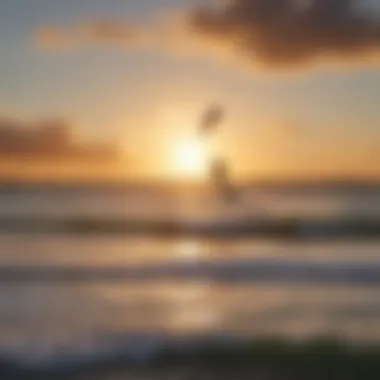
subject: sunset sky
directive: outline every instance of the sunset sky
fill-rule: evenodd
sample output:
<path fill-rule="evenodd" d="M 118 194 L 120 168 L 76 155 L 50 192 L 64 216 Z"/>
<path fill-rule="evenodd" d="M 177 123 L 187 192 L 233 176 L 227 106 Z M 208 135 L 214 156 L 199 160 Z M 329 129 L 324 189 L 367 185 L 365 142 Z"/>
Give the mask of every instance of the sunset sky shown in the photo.
<path fill-rule="evenodd" d="M 89 140 L 115 140 L 123 149 L 126 156 L 125 173 L 132 176 L 163 177 L 174 175 L 189 165 L 199 165 L 196 157 L 187 157 L 200 116 L 209 105 L 216 102 L 224 107 L 226 116 L 216 143 L 218 152 L 228 158 L 236 175 L 242 177 L 351 177 L 380 178 L 380 59 L 380 8 L 377 1 L 320 0 L 310 1 L 237 0 L 233 1 L 167 0 L 4 0 L 0 2 L 0 111 L 2 116 L 26 122 L 49 118 L 62 118 L 72 123 L 77 133 Z"/>

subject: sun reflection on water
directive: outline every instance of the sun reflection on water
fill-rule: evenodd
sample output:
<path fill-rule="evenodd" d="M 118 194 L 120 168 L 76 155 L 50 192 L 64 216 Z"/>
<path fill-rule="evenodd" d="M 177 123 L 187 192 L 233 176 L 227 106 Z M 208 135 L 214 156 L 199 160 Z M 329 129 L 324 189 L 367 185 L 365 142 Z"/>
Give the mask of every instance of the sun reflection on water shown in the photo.
<path fill-rule="evenodd" d="M 180 260 L 185 262 L 194 263 L 199 261 L 206 256 L 206 251 L 204 246 L 201 242 L 194 240 L 191 240 L 187 241 L 183 241 L 179 242 L 178 247 L 178 256 Z"/>

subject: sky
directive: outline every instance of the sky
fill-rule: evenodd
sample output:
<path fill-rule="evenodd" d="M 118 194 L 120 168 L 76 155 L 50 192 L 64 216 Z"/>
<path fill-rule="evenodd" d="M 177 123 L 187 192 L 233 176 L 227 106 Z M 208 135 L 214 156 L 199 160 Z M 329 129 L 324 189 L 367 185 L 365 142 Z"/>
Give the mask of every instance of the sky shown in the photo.
<path fill-rule="evenodd" d="M 178 160 L 186 165 L 186 158 L 179 151 L 194 138 L 200 115 L 211 104 L 221 104 L 226 113 L 215 143 L 218 154 L 228 159 L 234 173 L 239 177 L 310 178 L 338 177 L 351 178 L 380 178 L 379 152 L 380 138 L 380 72 L 377 57 L 380 47 L 380 19 L 377 15 L 376 1 L 351 1 L 356 6 L 368 7 L 355 11 L 347 11 L 348 0 L 275 1 L 271 0 L 235 0 L 230 2 L 190 0 L 0 0 L 0 116 L 27 123 L 43 119 L 60 118 L 72 123 L 80 139 L 117 142 L 125 154 L 125 174 L 132 176 L 163 177 L 180 173 L 186 167 L 172 162 Z M 315 10 L 306 14 L 313 3 L 319 3 Z"/>

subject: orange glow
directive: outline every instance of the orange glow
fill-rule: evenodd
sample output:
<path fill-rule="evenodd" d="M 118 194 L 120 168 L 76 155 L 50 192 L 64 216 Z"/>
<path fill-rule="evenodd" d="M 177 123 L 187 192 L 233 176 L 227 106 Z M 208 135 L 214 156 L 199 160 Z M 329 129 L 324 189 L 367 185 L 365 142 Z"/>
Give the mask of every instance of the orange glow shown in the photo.
<path fill-rule="evenodd" d="M 196 178 L 198 179 L 203 177 L 206 171 L 207 161 L 207 150 L 205 146 L 200 142 L 194 139 L 195 140 L 190 140 L 180 141 L 179 143 L 175 144 L 172 155 L 172 162 L 174 173 L 178 176 L 188 178 Z"/>

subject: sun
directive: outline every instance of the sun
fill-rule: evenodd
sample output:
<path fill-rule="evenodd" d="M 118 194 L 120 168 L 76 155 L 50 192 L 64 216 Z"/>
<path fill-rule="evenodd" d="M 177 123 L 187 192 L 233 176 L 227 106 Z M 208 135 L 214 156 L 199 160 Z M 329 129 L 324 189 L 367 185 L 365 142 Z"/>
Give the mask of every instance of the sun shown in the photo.
<path fill-rule="evenodd" d="M 183 177 L 200 178 L 205 173 L 207 160 L 207 153 L 205 148 L 203 144 L 196 140 L 190 140 L 186 141 L 183 141 L 176 146 L 176 151 L 174 156 L 175 165 L 175 169 L 177 173 Z"/>

